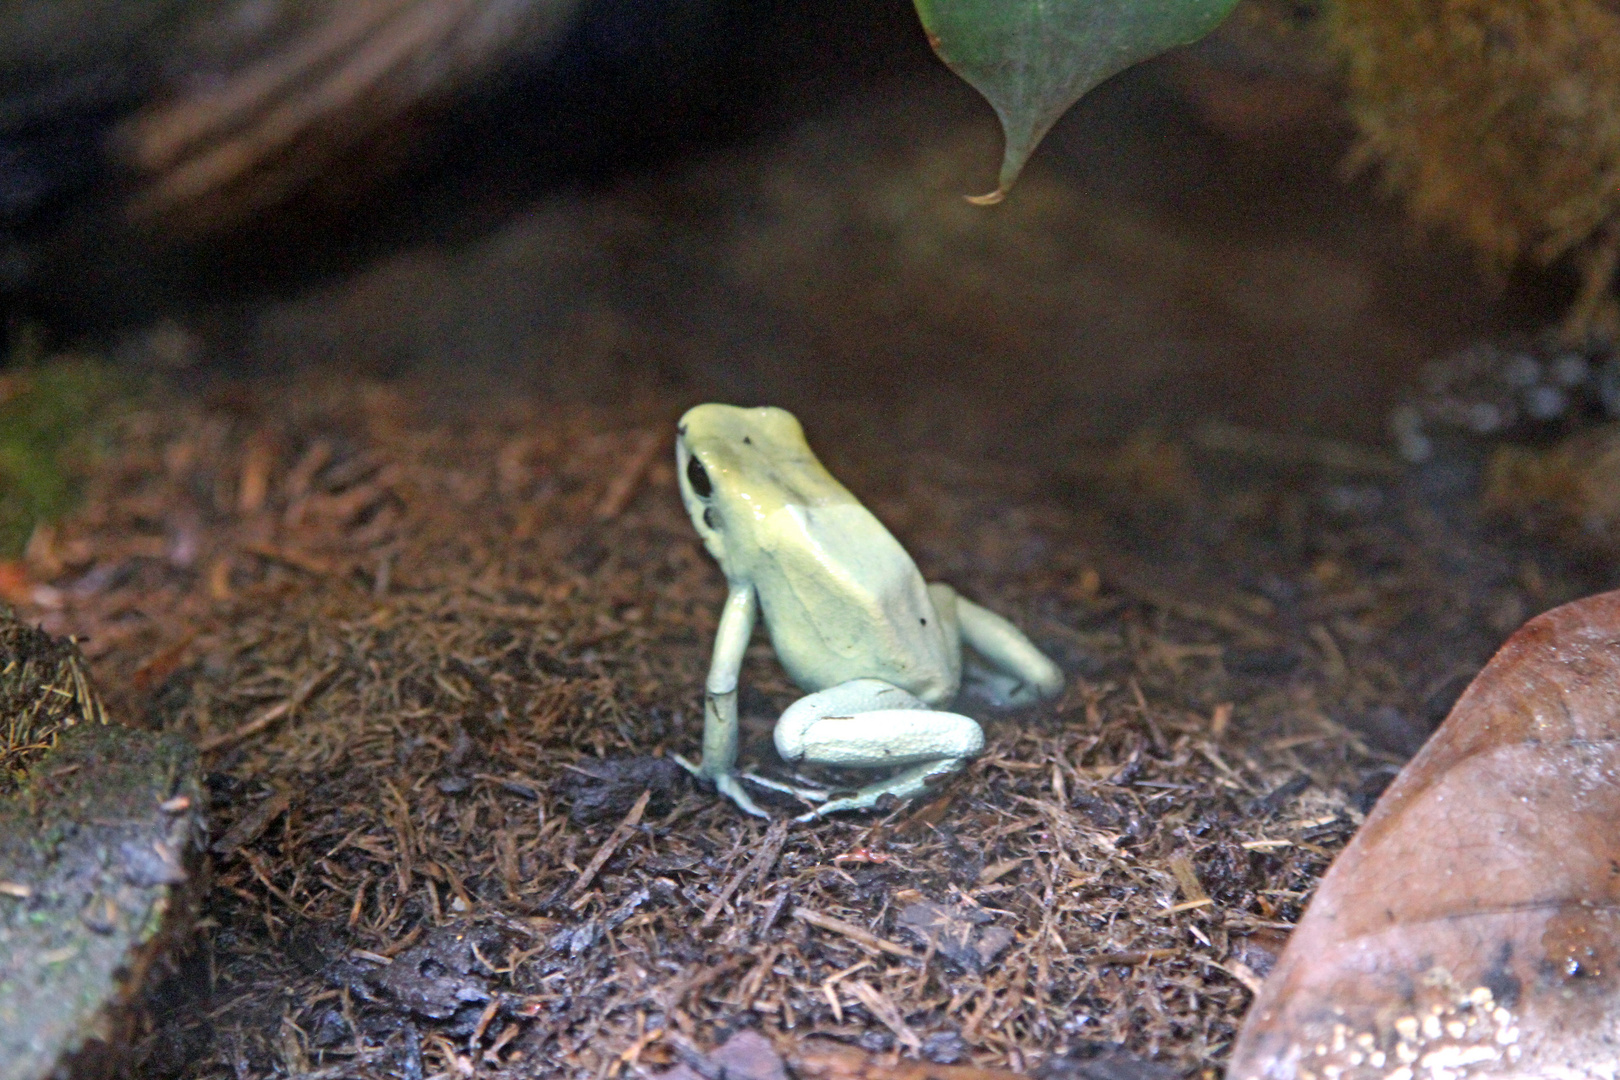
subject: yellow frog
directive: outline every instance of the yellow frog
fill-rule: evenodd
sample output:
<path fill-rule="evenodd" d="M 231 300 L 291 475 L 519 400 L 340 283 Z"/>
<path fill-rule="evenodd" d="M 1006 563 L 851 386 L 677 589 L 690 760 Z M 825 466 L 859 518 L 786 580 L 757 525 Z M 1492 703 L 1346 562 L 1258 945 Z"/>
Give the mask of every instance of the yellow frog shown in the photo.
<path fill-rule="evenodd" d="M 930 781 L 958 769 L 983 748 L 983 732 L 972 718 L 936 707 L 952 703 L 966 676 L 976 692 L 1003 707 L 1055 698 L 1065 685 L 1061 670 L 1007 620 L 959 596 L 949 585 L 925 583 L 913 560 L 893 536 L 813 455 L 797 419 L 784 409 L 706 404 L 690 409 L 679 422 L 676 449 L 680 492 L 695 527 L 729 583 L 706 684 L 702 762 L 678 761 L 752 814 L 768 818 L 740 784 L 742 779 L 820 803 L 800 821 L 839 811 L 875 807 L 886 795 L 905 799 L 923 792 Z M 843 797 L 736 771 L 738 744 L 737 690 L 740 667 L 757 618 L 762 616 L 785 672 L 808 694 L 789 707 L 776 722 L 775 744 L 784 761 L 850 768 L 899 768 L 894 774 Z M 971 650 L 965 670 L 963 645 Z"/>

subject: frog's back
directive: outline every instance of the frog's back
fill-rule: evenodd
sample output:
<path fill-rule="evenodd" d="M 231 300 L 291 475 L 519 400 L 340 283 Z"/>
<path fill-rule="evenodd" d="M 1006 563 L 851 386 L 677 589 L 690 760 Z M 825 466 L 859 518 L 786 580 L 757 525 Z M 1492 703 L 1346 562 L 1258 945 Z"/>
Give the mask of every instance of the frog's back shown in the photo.
<path fill-rule="evenodd" d="M 704 492 L 682 486 L 696 529 L 731 581 L 754 586 L 778 657 L 796 683 L 813 692 L 856 678 L 881 678 L 936 704 L 955 695 L 960 676 L 960 646 L 953 627 L 942 626 L 917 567 L 895 538 L 821 463 L 808 446 L 798 420 L 783 409 L 705 404 L 685 413 L 678 430 L 687 450 L 702 462 Z"/>
<path fill-rule="evenodd" d="M 954 697 L 960 678 L 960 647 L 937 616 L 921 575 L 908 553 L 867 508 L 851 498 L 812 505 L 788 504 L 773 511 L 761 532 L 761 555 L 753 579 L 776 652 L 787 673 L 801 686 L 813 692 L 855 678 L 880 678 L 903 688 L 934 704 Z"/>

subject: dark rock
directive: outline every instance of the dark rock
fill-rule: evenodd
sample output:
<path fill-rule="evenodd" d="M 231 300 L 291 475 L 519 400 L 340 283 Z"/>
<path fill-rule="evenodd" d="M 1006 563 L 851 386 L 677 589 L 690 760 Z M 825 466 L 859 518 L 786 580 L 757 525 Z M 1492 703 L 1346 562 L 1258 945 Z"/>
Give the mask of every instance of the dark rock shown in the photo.
<path fill-rule="evenodd" d="M 434 930 L 419 944 L 395 956 L 376 981 L 395 1002 L 415 1013 L 432 1019 L 445 1019 L 453 1016 L 467 1003 L 487 1003 L 492 995 L 488 973 L 475 955 L 474 946 L 485 956 L 500 952 L 501 934 L 493 928 L 454 924 Z"/>
<path fill-rule="evenodd" d="M 993 915 L 981 909 L 945 906 L 922 900 L 908 906 L 899 913 L 895 924 L 921 939 L 924 944 L 934 949 L 968 971 L 981 972 L 1012 943 L 1014 936 L 1010 929 L 986 925 L 993 920 Z"/>
<path fill-rule="evenodd" d="M 556 793 L 570 803 L 569 818 L 581 824 L 622 820 L 646 789 L 653 792 L 645 813 L 655 816 L 667 814 L 688 785 L 686 772 L 673 760 L 659 757 L 637 756 L 582 761 L 563 774 L 556 786 Z"/>
<path fill-rule="evenodd" d="M 189 891 L 201 853 L 203 799 L 192 748 L 177 738 L 95 723 L 82 723 L 56 733 L 55 746 L 36 759 L 17 794 L 0 800 L 0 881 L 12 887 L 0 897 L 0 1078 L 26 1080 L 50 1076 L 71 1060 L 115 1061 L 132 1033 L 139 1008 L 138 990 L 156 958 L 187 938 L 194 898 Z M 160 809 L 185 803 L 181 813 Z"/>

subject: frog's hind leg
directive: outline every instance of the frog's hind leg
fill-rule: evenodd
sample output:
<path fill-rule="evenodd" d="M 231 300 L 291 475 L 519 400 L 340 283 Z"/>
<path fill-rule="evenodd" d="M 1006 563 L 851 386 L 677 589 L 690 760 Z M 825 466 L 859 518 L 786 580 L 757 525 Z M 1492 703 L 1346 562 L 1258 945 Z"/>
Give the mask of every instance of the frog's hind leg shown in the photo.
<path fill-rule="evenodd" d="M 851 768 L 906 767 L 887 779 L 863 787 L 848 796 L 828 800 L 805 816 L 804 820 L 838 811 L 873 807 L 888 795 L 902 800 L 923 793 L 931 779 L 955 771 L 984 748 L 984 735 L 977 722 L 961 714 L 937 710 L 905 690 L 878 679 L 856 679 L 804 697 L 785 710 L 775 730 L 776 747 L 785 761 Z M 811 798 L 810 793 L 792 788 L 780 788 Z"/>
<path fill-rule="evenodd" d="M 1047 657 L 1010 621 L 957 595 L 955 605 L 963 642 L 973 650 L 964 663 L 964 678 L 971 689 L 1002 707 L 1022 706 L 1058 697 L 1063 690 L 1064 678 L 1061 669 Z"/>

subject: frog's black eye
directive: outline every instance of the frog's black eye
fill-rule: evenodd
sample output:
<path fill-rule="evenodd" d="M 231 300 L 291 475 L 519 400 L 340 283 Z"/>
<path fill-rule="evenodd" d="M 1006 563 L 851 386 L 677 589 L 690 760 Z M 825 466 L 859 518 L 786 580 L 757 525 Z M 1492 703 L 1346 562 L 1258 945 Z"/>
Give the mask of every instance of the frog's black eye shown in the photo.
<path fill-rule="evenodd" d="M 687 478 L 694 492 L 701 498 L 709 498 L 712 494 L 712 485 L 706 469 L 696 457 L 689 458 L 687 469 Z"/>

